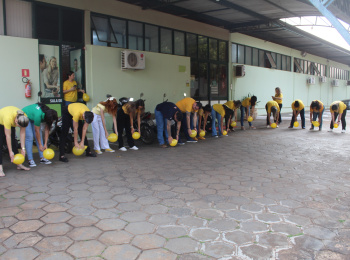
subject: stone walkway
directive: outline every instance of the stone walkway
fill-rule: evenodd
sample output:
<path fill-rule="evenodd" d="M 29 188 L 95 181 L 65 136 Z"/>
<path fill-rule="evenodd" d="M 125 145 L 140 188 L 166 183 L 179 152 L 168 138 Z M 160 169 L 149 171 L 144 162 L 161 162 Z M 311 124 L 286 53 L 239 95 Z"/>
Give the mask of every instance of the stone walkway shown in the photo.
<path fill-rule="evenodd" d="M 0 179 L 0 260 L 14 259 L 59 260 L 80 259 L 143 260 L 256 259 L 350 259 L 350 177 L 349 173 L 350 133 L 340 134 L 340 128 L 329 134 L 327 122 L 322 132 L 288 128 L 287 118 L 279 129 L 265 129 L 263 118 L 255 123 L 259 129 L 243 131 L 238 130 L 227 137 L 215 139 L 209 137 L 198 144 L 187 144 L 181 147 L 162 149 L 155 145 L 151 146 L 139 145 L 140 150 L 101 155 L 96 158 L 76 157 L 69 155 L 70 162 L 66 165 L 55 160 L 53 165 L 39 165 L 28 173 L 16 171 L 14 166 L 4 162 L 6 177 Z"/>

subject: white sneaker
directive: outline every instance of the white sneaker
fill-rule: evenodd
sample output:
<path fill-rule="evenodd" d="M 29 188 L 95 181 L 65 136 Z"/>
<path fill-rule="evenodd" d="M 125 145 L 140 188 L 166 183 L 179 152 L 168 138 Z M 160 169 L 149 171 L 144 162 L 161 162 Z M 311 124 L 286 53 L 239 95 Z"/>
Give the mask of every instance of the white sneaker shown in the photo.
<path fill-rule="evenodd" d="M 110 149 L 105 149 L 105 152 L 114 153 L 115 151 L 116 150 Z"/>
<path fill-rule="evenodd" d="M 122 147 L 118 150 L 122 151 L 126 151 L 128 150 L 124 147 Z"/>
<path fill-rule="evenodd" d="M 29 167 L 36 167 L 37 166 L 34 161 L 35 160 L 30 160 L 28 161 Z"/>
<path fill-rule="evenodd" d="M 41 158 L 40 161 L 40 163 L 45 164 L 50 164 L 53 163 L 49 160 L 45 158 Z"/>
<path fill-rule="evenodd" d="M 341 133 L 345 133 L 346 131 L 344 128 L 341 132 Z"/>
<path fill-rule="evenodd" d="M 279 128 L 279 125 L 276 125 L 276 128 Z"/>
<path fill-rule="evenodd" d="M 139 149 L 135 146 L 131 147 L 130 149 L 134 150 L 138 150 Z"/>
<path fill-rule="evenodd" d="M 100 155 L 101 153 L 102 155 L 102 151 L 100 150 L 95 150 L 95 153 Z"/>
<path fill-rule="evenodd" d="M 270 125 L 267 125 L 266 128 L 270 128 Z"/>

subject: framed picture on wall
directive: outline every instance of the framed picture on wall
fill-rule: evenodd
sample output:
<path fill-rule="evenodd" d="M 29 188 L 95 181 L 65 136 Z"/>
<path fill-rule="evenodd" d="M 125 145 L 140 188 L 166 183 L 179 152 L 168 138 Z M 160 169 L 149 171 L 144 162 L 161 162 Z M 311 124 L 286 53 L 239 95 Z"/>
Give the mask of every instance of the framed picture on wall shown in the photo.
<path fill-rule="evenodd" d="M 40 44 L 39 47 L 39 62 L 40 90 L 42 93 L 41 97 L 43 102 L 48 103 L 62 103 L 62 98 L 60 84 L 60 55 L 59 46 L 50 45 L 46 45 Z"/>

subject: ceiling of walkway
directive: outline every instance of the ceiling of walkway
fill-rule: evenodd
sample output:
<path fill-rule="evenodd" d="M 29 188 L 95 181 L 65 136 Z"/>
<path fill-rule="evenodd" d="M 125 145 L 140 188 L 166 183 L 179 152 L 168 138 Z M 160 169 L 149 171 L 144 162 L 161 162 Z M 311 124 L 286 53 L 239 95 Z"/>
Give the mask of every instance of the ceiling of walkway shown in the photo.
<path fill-rule="evenodd" d="M 231 32 L 237 32 L 268 41 L 322 57 L 339 62 L 350 65 L 350 52 L 342 48 L 321 39 L 283 22 L 278 19 L 284 18 L 306 16 L 321 16 L 320 12 L 307 0 L 218 0 L 132 0 L 118 0 L 124 2 L 138 6 L 144 10 L 154 10 L 167 13 L 196 21 L 227 29 Z M 350 1 L 346 0 L 335 0 L 328 8 L 336 17 L 350 24 Z"/>

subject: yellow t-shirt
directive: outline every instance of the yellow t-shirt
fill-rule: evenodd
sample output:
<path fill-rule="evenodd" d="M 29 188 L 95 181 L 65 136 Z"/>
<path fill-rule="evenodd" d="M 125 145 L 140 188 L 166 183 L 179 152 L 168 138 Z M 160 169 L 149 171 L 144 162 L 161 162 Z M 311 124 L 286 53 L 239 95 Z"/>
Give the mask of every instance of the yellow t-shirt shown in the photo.
<path fill-rule="evenodd" d="M 1 109 L 0 110 L 0 124 L 4 126 L 5 129 L 11 129 L 11 127 L 16 127 L 15 120 L 17 116 L 17 112 L 18 110 L 22 111 L 22 110 L 16 107 L 12 106 L 8 106 Z"/>
<path fill-rule="evenodd" d="M 99 103 L 99 104 L 96 105 L 92 110 L 93 113 L 99 115 L 100 115 L 100 109 L 102 109 L 105 114 L 107 112 L 105 106 L 103 106 L 103 105 Z"/>
<path fill-rule="evenodd" d="M 247 107 L 251 105 L 251 97 L 249 97 L 247 98 L 242 101 L 242 105 L 243 107 Z"/>
<path fill-rule="evenodd" d="M 67 101 L 72 102 L 76 102 L 77 100 L 77 88 L 76 90 L 69 92 L 65 94 L 64 95 L 64 100 Z M 77 82 L 75 81 L 70 82 L 69 80 L 66 80 L 63 85 L 63 91 L 71 89 L 72 87 L 77 85 Z"/>
<path fill-rule="evenodd" d="M 213 109 L 223 117 L 225 116 L 225 110 L 222 104 L 214 104 L 213 107 Z"/>
<path fill-rule="evenodd" d="M 318 102 L 320 105 L 320 109 L 318 110 L 311 108 L 311 105 L 310 108 L 310 112 L 322 112 L 324 108 L 324 104 L 320 101 L 318 100 L 314 100 L 311 102 L 317 101 L 318 101 Z"/>
<path fill-rule="evenodd" d="M 232 110 L 235 110 L 236 109 L 235 105 L 233 101 L 228 101 L 225 103 L 223 104 L 225 105 Z"/>
<path fill-rule="evenodd" d="M 203 116 L 204 112 L 204 110 L 202 108 L 198 110 L 198 116 Z"/>
<path fill-rule="evenodd" d="M 330 112 L 332 113 L 336 112 L 340 114 L 344 113 L 342 112 L 348 107 L 341 101 L 334 101 L 330 106 Z M 332 110 L 332 106 L 335 105 L 339 106 L 338 107 L 338 109 L 336 110 Z"/>
<path fill-rule="evenodd" d="M 281 100 L 275 99 L 277 100 L 273 100 L 275 101 L 279 104 L 282 104 L 283 95 L 281 92 L 278 96 L 278 94 L 275 94 L 275 97 L 282 98 Z"/>
<path fill-rule="evenodd" d="M 292 110 L 301 111 L 303 108 L 304 110 L 304 105 L 302 101 L 301 100 L 295 100 L 292 104 L 291 107 L 292 105 Z M 295 102 L 296 101 L 300 102 L 299 103 L 299 107 L 297 108 L 294 106 Z"/>
<path fill-rule="evenodd" d="M 68 110 L 71 115 L 72 115 L 73 119 L 73 121 L 78 122 L 79 120 L 83 120 L 83 115 L 86 111 L 90 111 L 86 105 L 81 103 L 73 103 L 68 105 Z"/>
<path fill-rule="evenodd" d="M 187 98 L 184 98 L 176 103 L 176 106 L 180 109 L 182 113 L 191 112 L 197 112 L 192 109 L 193 104 L 196 102 L 194 99 L 186 97 Z"/>
<path fill-rule="evenodd" d="M 267 108 L 267 112 L 269 116 L 271 113 L 271 109 L 274 105 L 279 113 L 280 109 L 278 103 L 275 101 L 268 101 L 266 104 Z"/>

